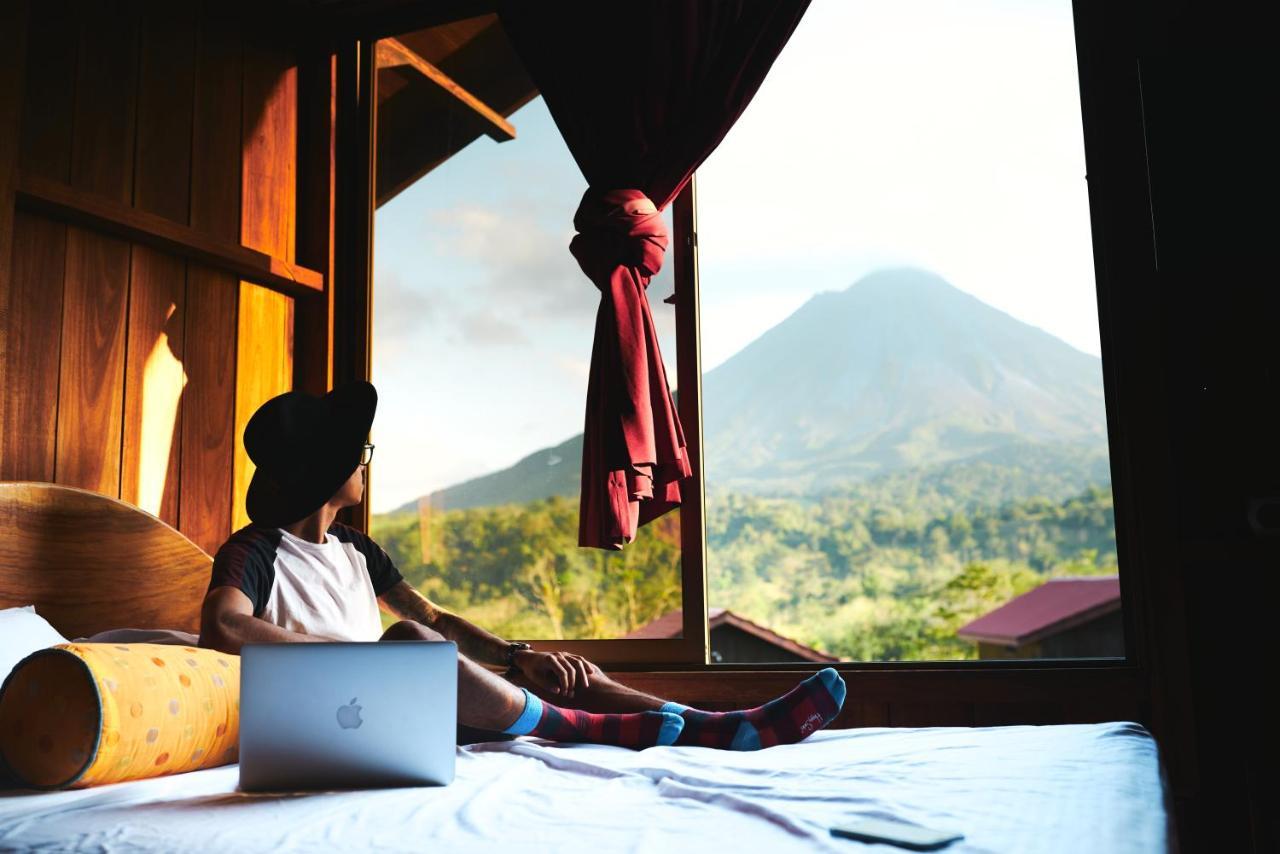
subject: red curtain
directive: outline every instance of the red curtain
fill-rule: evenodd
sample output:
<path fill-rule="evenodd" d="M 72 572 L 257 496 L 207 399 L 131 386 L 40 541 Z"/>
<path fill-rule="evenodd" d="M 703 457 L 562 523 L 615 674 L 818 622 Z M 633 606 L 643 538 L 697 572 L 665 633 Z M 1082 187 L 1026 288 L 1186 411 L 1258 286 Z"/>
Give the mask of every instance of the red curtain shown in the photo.
<path fill-rule="evenodd" d="M 499 11 L 504 29 L 540 92 L 589 185 L 573 221 L 578 232 L 569 249 L 601 293 L 590 370 L 584 431 L 579 546 L 618 550 L 634 539 L 638 527 L 680 505 L 680 480 L 691 474 L 683 432 L 668 386 L 645 288 L 661 266 L 669 238 L 660 215 L 745 109 L 807 8 L 809 0 L 614 0 L 535 2 L 508 0 Z"/>

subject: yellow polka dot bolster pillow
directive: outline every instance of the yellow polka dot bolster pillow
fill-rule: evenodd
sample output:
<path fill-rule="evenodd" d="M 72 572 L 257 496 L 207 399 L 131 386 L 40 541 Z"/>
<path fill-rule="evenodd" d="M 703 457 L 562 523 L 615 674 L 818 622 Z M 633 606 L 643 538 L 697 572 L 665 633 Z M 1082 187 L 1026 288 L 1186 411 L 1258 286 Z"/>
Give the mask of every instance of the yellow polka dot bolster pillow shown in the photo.
<path fill-rule="evenodd" d="M 212 650 L 161 644 L 66 643 L 35 652 L 16 665 L 0 692 L 0 756 L 21 783 L 34 788 L 78 788 L 176 773 L 227 764 L 238 759 L 239 685 L 239 658 Z"/>

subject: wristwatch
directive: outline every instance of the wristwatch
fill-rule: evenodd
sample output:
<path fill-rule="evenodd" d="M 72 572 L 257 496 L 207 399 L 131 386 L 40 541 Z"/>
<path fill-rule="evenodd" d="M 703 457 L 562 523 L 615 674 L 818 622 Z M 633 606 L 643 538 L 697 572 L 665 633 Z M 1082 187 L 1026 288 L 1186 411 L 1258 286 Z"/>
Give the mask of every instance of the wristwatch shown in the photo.
<path fill-rule="evenodd" d="M 509 642 L 507 648 L 505 660 L 506 664 L 509 669 L 514 668 L 514 656 L 517 651 L 525 649 L 531 649 L 531 644 L 523 642 Z"/>

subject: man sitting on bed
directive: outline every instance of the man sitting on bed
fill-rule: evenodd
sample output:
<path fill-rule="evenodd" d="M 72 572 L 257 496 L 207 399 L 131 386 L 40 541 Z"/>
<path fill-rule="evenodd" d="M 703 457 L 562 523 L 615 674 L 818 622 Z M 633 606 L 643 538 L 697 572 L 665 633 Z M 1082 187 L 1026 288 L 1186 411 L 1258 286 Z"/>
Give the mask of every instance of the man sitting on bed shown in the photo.
<path fill-rule="evenodd" d="M 245 502 L 252 523 L 235 532 L 218 550 L 202 612 L 201 645 L 236 654 L 243 643 L 452 639 L 458 646 L 458 719 L 463 725 L 515 735 L 528 734 L 558 741 L 607 743 L 636 748 L 672 744 L 748 750 L 799 741 L 830 723 L 842 706 L 846 686 L 834 668 L 823 669 L 782 696 L 757 708 L 719 713 L 699 710 L 642 693 L 617 683 L 581 655 L 512 644 L 433 604 L 403 579 L 387 553 L 365 534 L 334 520 L 338 510 L 361 502 L 371 446 L 366 444 L 378 398 L 372 384 L 357 381 L 329 392 L 322 398 L 294 390 L 263 403 L 245 427 L 245 450 L 257 466 Z M 379 605 L 400 620 L 382 632 Z M 508 665 L 502 678 L 475 662 Z"/>

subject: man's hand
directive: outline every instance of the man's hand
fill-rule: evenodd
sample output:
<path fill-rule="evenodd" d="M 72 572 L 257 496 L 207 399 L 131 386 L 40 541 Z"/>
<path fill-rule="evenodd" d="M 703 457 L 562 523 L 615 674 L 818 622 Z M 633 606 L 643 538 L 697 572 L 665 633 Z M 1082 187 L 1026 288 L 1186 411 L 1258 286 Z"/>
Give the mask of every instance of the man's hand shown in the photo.
<path fill-rule="evenodd" d="M 576 690 L 589 688 L 590 677 L 601 672 L 598 667 L 580 655 L 560 651 L 544 652 L 533 650 L 520 650 L 514 657 L 515 666 L 531 681 L 552 692 L 568 697 L 573 697 Z"/>

